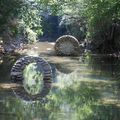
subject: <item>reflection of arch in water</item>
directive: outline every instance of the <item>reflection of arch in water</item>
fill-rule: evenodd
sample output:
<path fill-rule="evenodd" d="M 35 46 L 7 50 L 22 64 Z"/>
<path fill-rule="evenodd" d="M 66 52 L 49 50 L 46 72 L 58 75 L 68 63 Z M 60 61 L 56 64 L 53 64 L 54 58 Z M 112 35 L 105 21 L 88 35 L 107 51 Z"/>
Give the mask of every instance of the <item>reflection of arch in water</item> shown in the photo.
<path fill-rule="evenodd" d="M 78 70 L 78 66 L 79 68 L 78 63 L 75 63 L 74 61 L 74 65 L 72 61 L 71 61 L 69 62 L 68 62 L 56 64 L 56 78 L 55 85 L 61 87 L 59 88 L 64 88 L 65 86 L 65 88 L 71 85 L 78 80 L 78 73 L 79 75 Z"/>
<path fill-rule="evenodd" d="M 56 67 L 57 71 L 58 71 L 65 74 L 69 74 L 75 71 L 74 70 L 74 69 L 69 66 L 70 65 L 66 63 L 66 64 L 59 63 L 61 64 L 56 64 Z"/>
<path fill-rule="evenodd" d="M 57 71 L 56 81 L 55 82 L 55 86 L 59 87 L 60 88 L 64 88 L 68 87 L 72 85 L 77 81 L 79 80 L 79 74 L 77 70 L 76 70 L 73 72 L 68 74 L 62 73 L 59 71 Z"/>
<path fill-rule="evenodd" d="M 17 89 L 13 89 L 14 93 L 19 97 L 26 100 L 37 100 L 42 98 L 46 96 L 50 90 L 51 88 L 52 77 L 51 68 L 50 66 L 46 61 L 39 57 L 26 56 L 24 57 L 23 57 L 17 60 L 13 67 L 12 66 L 11 73 L 11 77 L 12 83 L 17 83 L 20 87 Z M 37 93 L 33 95 L 29 94 L 25 89 L 24 86 L 24 82 L 25 78 L 24 77 L 23 72 L 28 65 L 32 63 L 35 63 L 41 67 L 39 70 L 39 71 L 43 76 L 43 80 L 42 78 L 43 83 L 43 87 L 42 90 Z"/>
<path fill-rule="evenodd" d="M 69 74 L 75 71 L 79 68 L 79 61 L 76 60 L 72 61 L 74 60 L 70 60 L 70 61 L 56 64 L 56 67 L 57 71 L 58 71 L 65 74 Z"/>

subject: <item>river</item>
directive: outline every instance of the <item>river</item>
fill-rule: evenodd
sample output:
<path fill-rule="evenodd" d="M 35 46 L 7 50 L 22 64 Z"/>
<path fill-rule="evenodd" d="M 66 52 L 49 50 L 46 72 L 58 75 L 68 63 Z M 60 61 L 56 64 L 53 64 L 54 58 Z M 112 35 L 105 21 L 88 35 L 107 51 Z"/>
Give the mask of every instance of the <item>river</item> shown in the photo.
<path fill-rule="evenodd" d="M 10 71 L 14 63 L 20 56 L 18 55 L 8 55 L 1 57 L 0 62 L 0 120 L 119 120 L 120 118 L 120 81 L 119 83 L 120 77 L 120 62 L 119 58 L 103 55 L 98 55 L 89 53 L 85 53 L 78 57 L 60 57 L 52 55 L 40 55 L 46 59 L 50 65 L 52 69 L 52 87 L 49 93 L 46 97 L 39 101 L 26 101 L 22 98 L 17 97 L 13 92 L 11 88 L 15 86 L 11 84 L 10 75 Z"/>

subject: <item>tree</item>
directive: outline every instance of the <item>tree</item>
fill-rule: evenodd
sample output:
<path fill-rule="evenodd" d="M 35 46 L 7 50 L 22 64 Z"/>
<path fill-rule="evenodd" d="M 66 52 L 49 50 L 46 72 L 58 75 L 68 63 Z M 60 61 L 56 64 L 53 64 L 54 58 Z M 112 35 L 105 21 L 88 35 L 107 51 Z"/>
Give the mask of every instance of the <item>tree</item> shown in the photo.
<path fill-rule="evenodd" d="M 93 41 L 95 45 L 93 46 L 96 46 L 95 49 L 98 49 L 98 52 L 107 53 L 111 53 L 120 50 L 119 47 L 120 43 L 119 42 L 120 37 L 119 33 L 120 29 L 120 1 L 116 0 L 85 0 L 84 3 L 88 24 L 88 37 L 90 37 Z"/>
<path fill-rule="evenodd" d="M 27 0 L 1 0 L 0 3 L 0 8 L 3 8 L 0 11 L 0 29 L 3 39 L 8 41 L 14 39 L 15 39 L 18 34 L 20 35 L 27 34 L 28 27 L 31 31 L 32 30 L 38 34 L 42 34 L 41 23 L 41 19 L 39 13 L 39 7 L 36 1 L 37 0 L 31 0 L 33 1 Z M 30 31 L 29 32 L 30 34 Z"/>

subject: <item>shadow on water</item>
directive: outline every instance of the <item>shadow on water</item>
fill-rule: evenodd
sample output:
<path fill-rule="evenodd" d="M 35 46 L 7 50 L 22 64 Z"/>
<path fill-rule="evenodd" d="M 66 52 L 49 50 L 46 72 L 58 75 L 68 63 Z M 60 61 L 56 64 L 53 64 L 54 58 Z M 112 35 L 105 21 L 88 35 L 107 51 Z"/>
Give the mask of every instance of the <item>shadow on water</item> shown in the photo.
<path fill-rule="evenodd" d="M 12 67 L 14 63 L 20 56 L 19 54 L 9 54 L 7 55 L 3 56 L 5 55 L 1 56 L 0 54 L 0 82 L 9 82 L 10 76 L 10 72 Z"/>
<path fill-rule="evenodd" d="M 119 67 L 120 61 L 116 58 L 97 55 L 89 55 L 87 54 L 79 57 L 69 58 L 67 59 L 63 57 L 61 62 L 57 61 L 56 63 L 50 62 L 52 69 L 53 79 L 52 88 L 49 94 L 44 98 L 40 101 L 28 102 L 21 99 L 15 97 L 10 88 L 0 87 L 0 119 L 3 120 L 59 120 L 120 120 L 120 102 L 119 98 L 120 94 L 119 84 Z M 9 75 L 9 70 L 12 65 L 12 63 L 7 64 L 9 60 L 5 59 L 4 63 L 4 67 L 0 69 L 0 73 L 3 74 L 0 79 L 0 84 L 8 82 L 7 78 Z M 7 72 L 6 68 L 9 68 Z M 5 82 L 4 80 L 5 77 Z"/>

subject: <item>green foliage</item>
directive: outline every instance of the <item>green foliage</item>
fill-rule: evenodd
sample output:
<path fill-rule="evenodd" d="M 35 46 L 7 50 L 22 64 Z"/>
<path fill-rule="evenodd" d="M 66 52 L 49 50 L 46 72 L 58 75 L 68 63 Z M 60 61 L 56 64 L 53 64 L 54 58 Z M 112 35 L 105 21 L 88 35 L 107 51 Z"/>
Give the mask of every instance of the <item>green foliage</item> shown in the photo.
<path fill-rule="evenodd" d="M 88 0 L 90 1 L 86 0 L 85 0 L 86 6 L 86 10 L 87 14 L 86 14 L 89 18 L 89 22 L 93 25 L 97 23 L 102 23 L 103 22 L 103 18 L 107 20 L 110 20 L 117 19 L 119 16 L 120 18 L 119 14 L 120 16 L 120 9 L 119 4 L 120 6 L 120 1 L 114 0 Z M 99 25 L 101 24 L 97 24 Z"/>
<path fill-rule="evenodd" d="M 26 28 L 25 30 L 24 28 L 24 37 L 27 42 L 28 40 L 28 44 L 29 43 L 32 44 L 30 43 L 35 43 L 37 38 L 37 34 L 32 30 L 30 28 Z"/>
<path fill-rule="evenodd" d="M 50 15 L 54 15 L 61 16 L 61 23 L 63 23 L 67 30 L 67 34 L 71 34 L 77 37 L 78 39 L 83 40 L 87 33 L 87 38 L 88 38 L 92 39 L 95 44 L 96 48 L 101 49 L 101 52 L 112 52 L 115 50 L 120 50 L 119 46 L 120 44 L 119 40 L 120 40 L 120 9 L 120 1 L 118 0 L 1 0 L 0 3 L 0 8 L 2 8 L 0 11 L 0 30 L 1 34 L 4 32 L 8 34 L 7 36 L 12 38 L 16 36 L 18 34 L 23 34 L 23 36 L 26 31 L 26 28 L 29 28 L 35 32 L 39 35 L 43 34 L 42 33 L 41 19 L 40 14 L 41 12 L 45 13 L 49 13 Z M 47 28 L 50 26 L 46 27 Z"/>
<path fill-rule="evenodd" d="M 38 35 L 42 34 L 41 21 L 41 19 L 39 14 L 39 10 L 38 6 L 39 7 L 36 1 L 35 0 L 31 1 L 23 0 L 1 0 L 0 3 L 0 8 L 3 8 L 0 11 L 0 30 L 2 35 L 4 32 L 5 36 L 9 35 L 8 36 L 7 38 L 4 37 L 3 39 L 5 38 L 5 39 L 9 40 L 13 39 L 18 35 L 23 35 L 24 37 L 24 33 L 28 30 L 25 29 L 29 29 L 28 28 L 32 30 L 38 34 Z M 9 39 L 10 38 L 12 39 Z M 29 41 L 29 38 L 28 39 Z"/>
<path fill-rule="evenodd" d="M 24 3 L 19 11 L 20 11 L 19 16 L 18 14 L 18 18 L 22 20 L 22 21 L 25 25 L 25 27 L 28 27 L 36 32 L 36 33 L 41 34 L 42 33 L 41 28 L 41 19 L 39 13 L 40 15 L 39 11 L 39 7 L 36 1 L 34 0 L 31 2 L 26 2 L 28 1 L 24 2 Z"/>
<path fill-rule="evenodd" d="M 118 31 L 120 24 L 120 1 L 116 0 L 85 0 L 84 3 L 86 13 L 88 24 L 88 37 L 92 38 L 94 43 L 95 43 L 97 47 L 102 46 L 98 49 L 101 49 L 101 52 L 108 53 L 108 52 L 112 52 L 118 50 L 119 50 L 119 38 L 120 36 L 117 34 L 119 30 Z"/>

